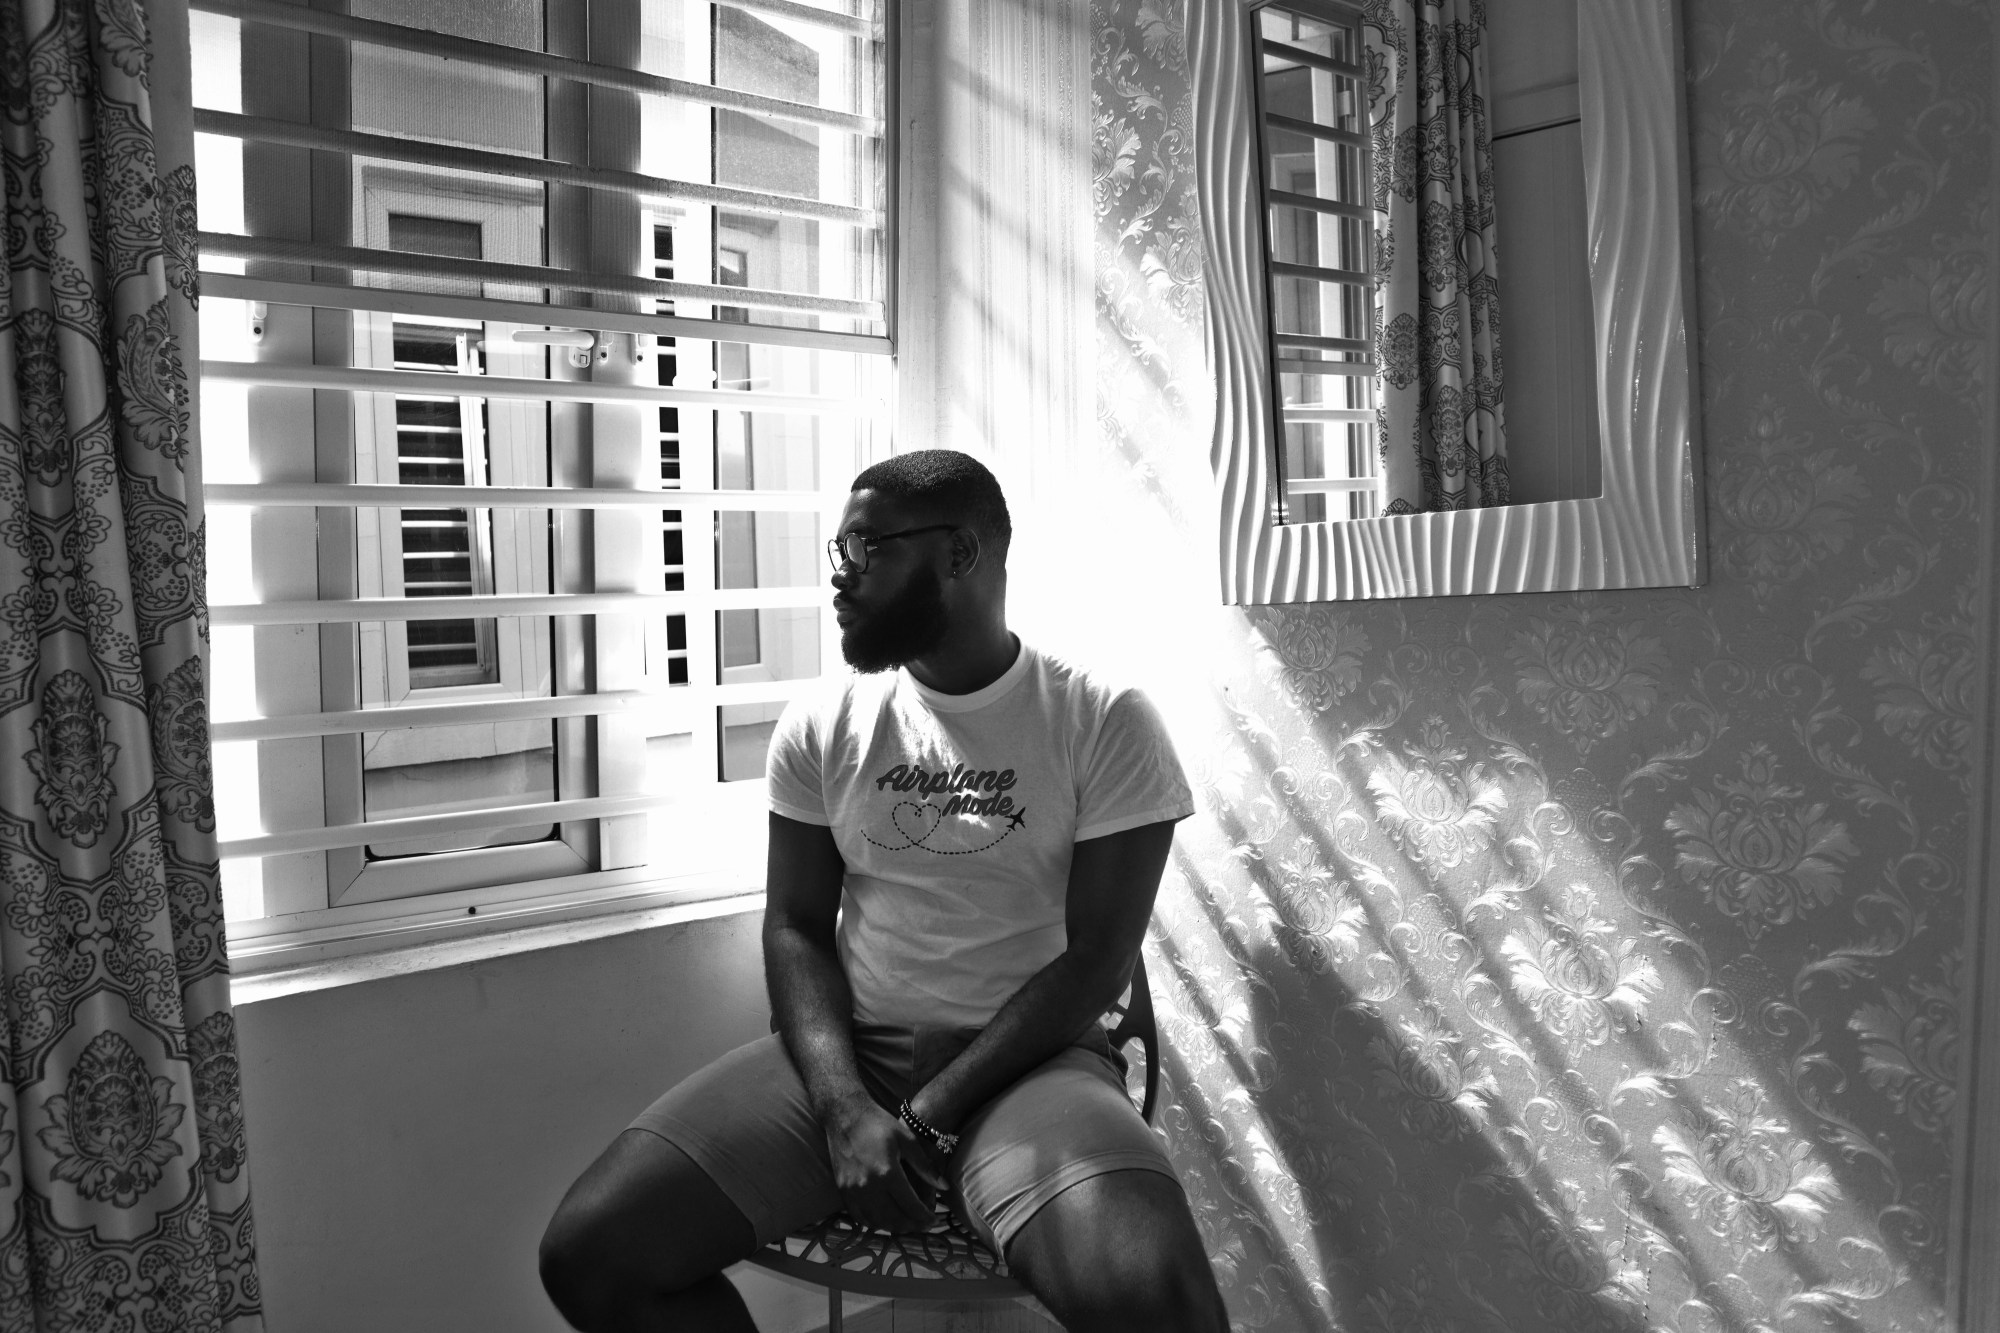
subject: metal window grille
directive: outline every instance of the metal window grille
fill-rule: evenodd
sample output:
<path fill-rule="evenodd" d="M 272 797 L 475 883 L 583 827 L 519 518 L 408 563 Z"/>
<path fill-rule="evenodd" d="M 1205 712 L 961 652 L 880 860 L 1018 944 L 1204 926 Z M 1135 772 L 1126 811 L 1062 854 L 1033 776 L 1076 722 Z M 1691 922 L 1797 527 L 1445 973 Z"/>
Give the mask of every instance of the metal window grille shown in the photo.
<path fill-rule="evenodd" d="M 277 915 L 384 898 L 607 871 L 674 871 L 674 819 L 699 832 L 698 797 L 761 773 L 761 752 L 782 704 L 834 659 L 817 549 L 846 479 L 886 446 L 879 414 L 887 370 L 889 0 L 597 0 L 476 6 L 401 0 L 390 22 L 270 0 L 192 0 L 204 309 L 204 416 L 213 518 L 219 804 L 256 817 L 224 832 L 225 877 L 254 881 L 247 915 Z"/>

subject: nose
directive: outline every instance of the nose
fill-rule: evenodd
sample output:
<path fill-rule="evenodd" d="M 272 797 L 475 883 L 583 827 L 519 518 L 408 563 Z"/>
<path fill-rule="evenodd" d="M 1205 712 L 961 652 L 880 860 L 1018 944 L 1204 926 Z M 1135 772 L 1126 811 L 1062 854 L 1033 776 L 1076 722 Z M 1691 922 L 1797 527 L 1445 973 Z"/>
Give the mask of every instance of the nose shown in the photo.
<path fill-rule="evenodd" d="M 829 581 L 831 586 L 838 592 L 848 592 L 853 588 L 858 576 L 852 563 L 844 560 L 833 572 Z"/>

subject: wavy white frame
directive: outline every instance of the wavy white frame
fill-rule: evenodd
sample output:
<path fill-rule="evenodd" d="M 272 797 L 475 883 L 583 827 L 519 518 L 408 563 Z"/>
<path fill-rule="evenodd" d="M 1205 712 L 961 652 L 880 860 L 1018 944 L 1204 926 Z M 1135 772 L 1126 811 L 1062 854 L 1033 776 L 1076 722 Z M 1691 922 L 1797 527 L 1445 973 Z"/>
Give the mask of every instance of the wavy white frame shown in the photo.
<path fill-rule="evenodd" d="M 1584 0 L 1579 6 L 1580 97 L 1604 490 L 1598 498 L 1321 523 L 1277 522 L 1260 182 L 1247 16 L 1262 0 L 1188 0 L 1199 199 L 1205 236 L 1210 366 L 1217 396 L 1211 461 L 1218 488 L 1221 589 L 1225 603 L 1244 604 L 1701 584 L 1703 580 L 1702 498 L 1694 368 L 1689 355 L 1693 320 L 1691 215 L 1679 0 Z"/>

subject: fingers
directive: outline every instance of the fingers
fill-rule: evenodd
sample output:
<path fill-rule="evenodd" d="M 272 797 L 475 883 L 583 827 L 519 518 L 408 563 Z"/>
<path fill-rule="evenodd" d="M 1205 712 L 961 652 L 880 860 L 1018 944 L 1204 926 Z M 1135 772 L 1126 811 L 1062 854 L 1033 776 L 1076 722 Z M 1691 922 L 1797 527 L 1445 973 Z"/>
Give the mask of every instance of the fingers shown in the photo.
<path fill-rule="evenodd" d="M 895 1232 L 924 1229 L 933 1217 L 931 1203 L 920 1194 L 900 1166 L 891 1166 L 889 1173 L 842 1195 L 849 1215 L 868 1227 Z"/>
<path fill-rule="evenodd" d="M 867 1226 L 893 1231 L 921 1229 L 930 1223 L 933 1199 L 949 1187 L 926 1145 L 886 1111 L 864 1117 L 828 1139 L 835 1158 L 835 1176 L 850 1215 Z"/>

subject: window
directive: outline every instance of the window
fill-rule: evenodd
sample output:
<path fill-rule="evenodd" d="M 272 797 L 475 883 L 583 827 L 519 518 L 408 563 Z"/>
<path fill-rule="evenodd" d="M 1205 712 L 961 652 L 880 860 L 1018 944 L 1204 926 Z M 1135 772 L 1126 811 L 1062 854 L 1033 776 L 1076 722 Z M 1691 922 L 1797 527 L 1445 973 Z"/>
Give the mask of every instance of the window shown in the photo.
<path fill-rule="evenodd" d="M 886 19 L 878 8 L 785 0 L 371 1 L 342 14 L 269 0 L 194 0 L 192 38 L 203 261 L 203 423 L 210 534 L 217 784 L 232 938 L 250 942 L 394 915 L 608 899 L 643 884 L 720 868 L 760 819 L 762 755 L 785 702 L 838 658 L 826 621 L 821 533 L 853 473 L 887 449 Z"/>
<path fill-rule="evenodd" d="M 1256 10 L 1253 36 L 1266 219 L 1264 249 L 1269 301 L 1269 352 L 1278 431 L 1278 506 L 1285 522 L 1374 517 L 1382 512 L 1376 418 L 1372 288 L 1373 218 L 1360 16 L 1354 10 L 1306 1 Z"/>

